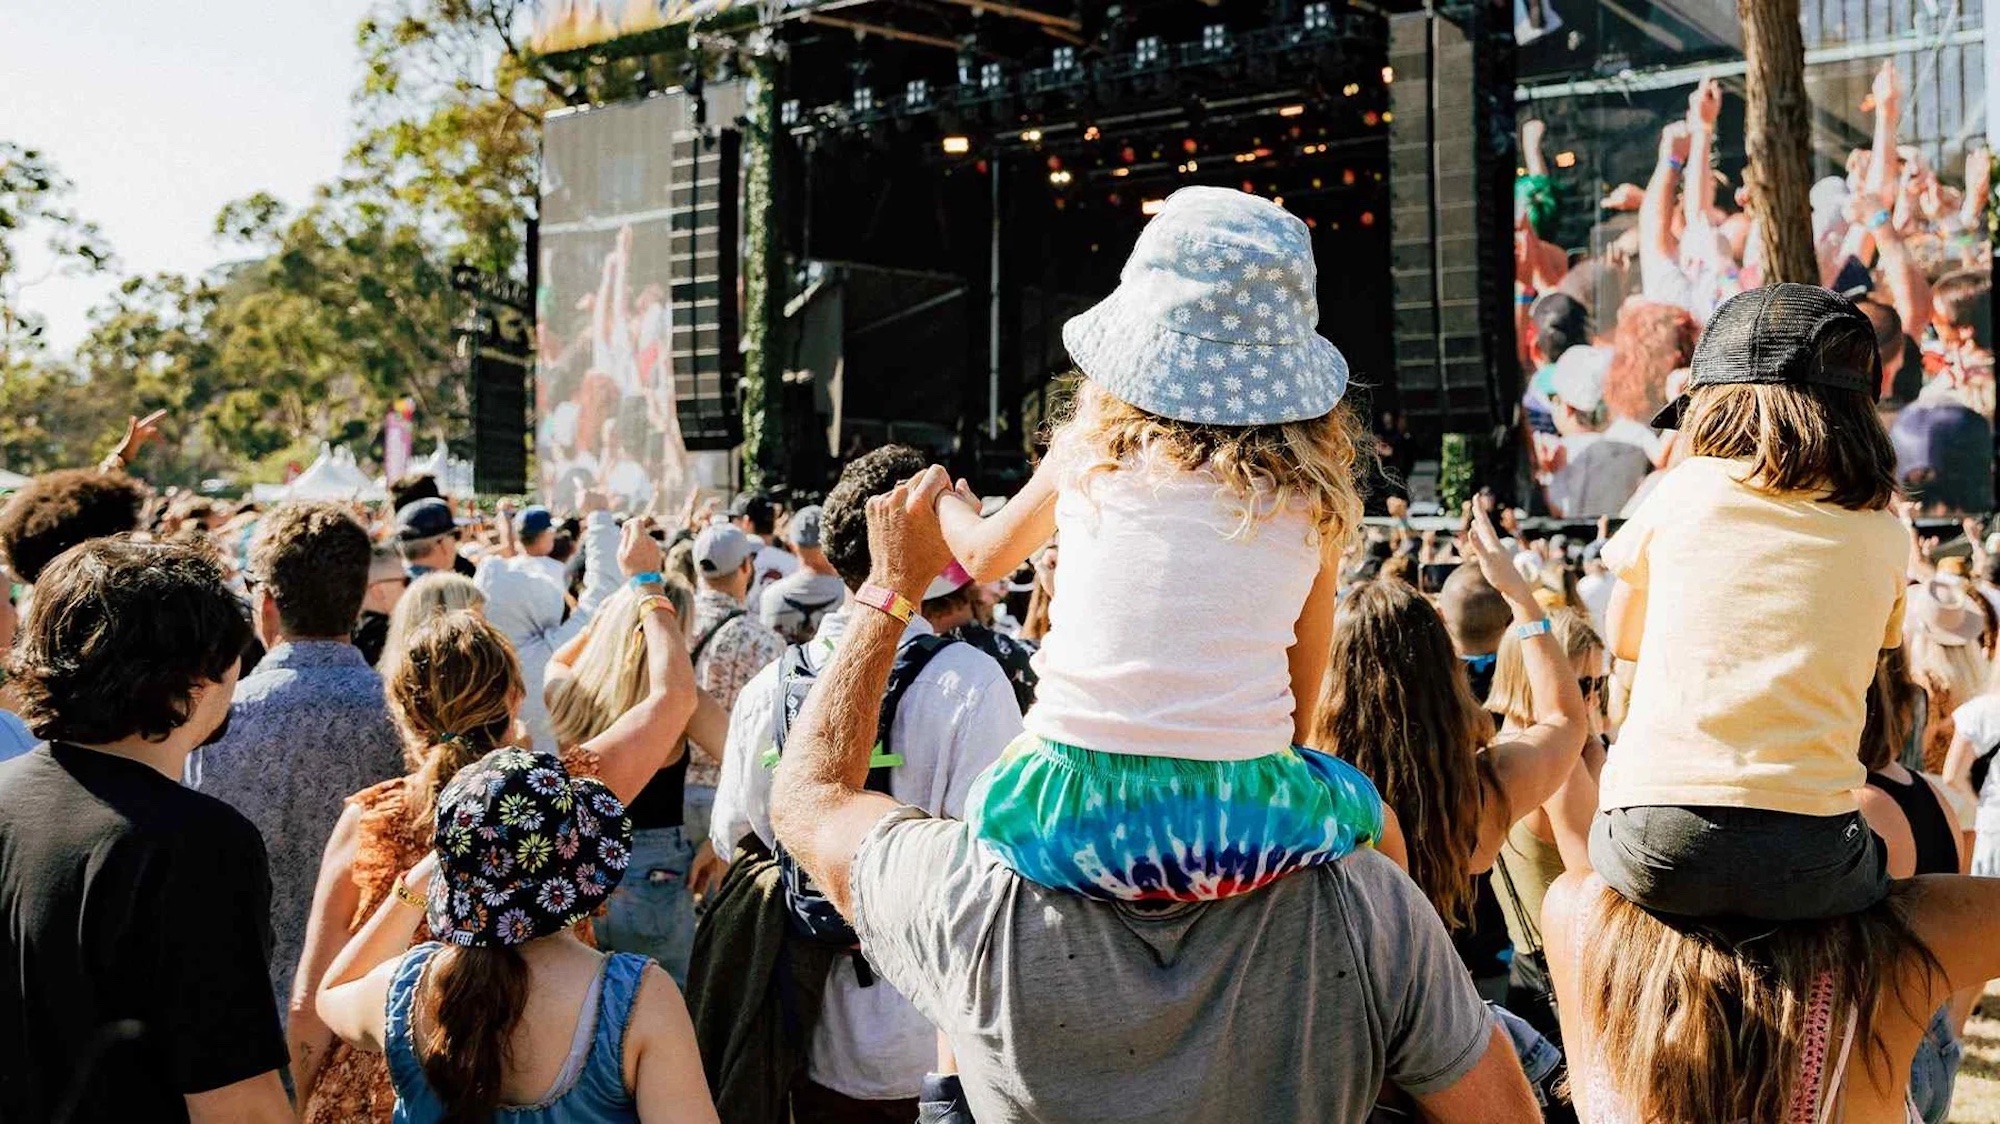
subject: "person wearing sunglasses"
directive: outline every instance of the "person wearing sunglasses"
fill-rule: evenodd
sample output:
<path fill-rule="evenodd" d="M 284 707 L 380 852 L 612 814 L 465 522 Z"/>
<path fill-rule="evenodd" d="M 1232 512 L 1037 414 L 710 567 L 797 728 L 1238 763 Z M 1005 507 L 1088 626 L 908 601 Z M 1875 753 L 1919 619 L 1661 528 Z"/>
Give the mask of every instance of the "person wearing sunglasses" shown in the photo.
<path fill-rule="evenodd" d="M 377 545 L 373 552 L 359 620 L 351 632 L 351 640 L 372 668 L 378 666 L 389 636 L 391 615 L 411 583 L 399 553 L 394 546 Z"/>

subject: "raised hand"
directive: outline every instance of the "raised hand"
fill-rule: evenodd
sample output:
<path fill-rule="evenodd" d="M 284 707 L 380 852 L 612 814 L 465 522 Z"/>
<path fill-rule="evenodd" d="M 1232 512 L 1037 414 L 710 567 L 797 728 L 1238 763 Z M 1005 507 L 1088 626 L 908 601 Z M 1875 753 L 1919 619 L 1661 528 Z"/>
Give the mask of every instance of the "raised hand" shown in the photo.
<path fill-rule="evenodd" d="M 953 556 L 943 537 L 936 511 L 937 499 L 952 486 L 948 472 L 935 464 L 916 477 L 867 502 L 867 516 L 872 582 L 917 600 L 928 583 L 952 564 Z"/>
<path fill-rule="evenodd" d="M 1660 154 L 1662 160 L 1670 159 L 1684 166 L 1690 154 L 1692 141 L 1690 129 L 1687 122 L 1683 120 L 1669 123 L 1662 131 Z"/>
<path fill-rule="evenodd" d="M 1537 607 L 1531 588 L 1517 569 L 1502 545 L 1492 522 L 1486 511 L 1475 508 L 1470 528 L 1459 540 L 1461 553 L 1478 565 L 1487 582 L 1515 608 Z"/>

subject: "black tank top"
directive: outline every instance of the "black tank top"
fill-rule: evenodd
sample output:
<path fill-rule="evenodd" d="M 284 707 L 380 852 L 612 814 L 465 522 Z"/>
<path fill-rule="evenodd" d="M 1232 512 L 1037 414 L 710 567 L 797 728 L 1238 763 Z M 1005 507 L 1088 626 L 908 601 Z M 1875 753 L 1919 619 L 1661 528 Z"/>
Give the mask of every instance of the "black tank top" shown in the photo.
<path fill-rule="evenodd" d="M 1867 784 L 1884 792 L 1897 804 L 1909 823 L 1916 854 L 1915 874 L 1956 874 L 1959 869 L 1957 834 L 1952 819 L 1941 804 L 1935 790 L 1919 775 L 1906 784 L 1894 781 L 1879 773 L 1871 773 L 1867 777 Z"/>

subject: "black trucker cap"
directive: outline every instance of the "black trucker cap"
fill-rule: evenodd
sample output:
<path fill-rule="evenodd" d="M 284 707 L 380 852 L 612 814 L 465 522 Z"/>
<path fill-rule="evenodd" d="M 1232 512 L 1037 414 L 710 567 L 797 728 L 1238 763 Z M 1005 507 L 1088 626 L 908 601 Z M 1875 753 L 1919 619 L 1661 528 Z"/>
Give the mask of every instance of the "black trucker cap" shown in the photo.
<path fill-rule="evenodd" d="M 1781 283 L 1742 292 L 1723 303 L 1710 319 L 1693 357 L 1688 392 L 1706 386 L 1733 384 L 1817 385 L 1876 394 L 1880 390 L 1881 372 L 1871 322 L 1850 300 L 1822 287 L 1793 283 Z M 1829 338 L 1852 332 L 1868 340 L 1868 369 L 1826 366 L 1819 360 Z M 1689 395 L 1685 393 L 1665 406 L 1652 420 L 1654 428 L 1676 429 Z"/>

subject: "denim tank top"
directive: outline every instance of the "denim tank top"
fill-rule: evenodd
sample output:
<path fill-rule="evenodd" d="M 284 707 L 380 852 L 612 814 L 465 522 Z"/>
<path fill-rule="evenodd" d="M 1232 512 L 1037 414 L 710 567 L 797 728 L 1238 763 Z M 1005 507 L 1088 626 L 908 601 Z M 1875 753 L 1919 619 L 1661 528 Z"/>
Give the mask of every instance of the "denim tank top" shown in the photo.
<path fill-rule="evenodd" d="M 504 1107 L 495 1114 L 496 1123 L 515 1124 L 638 1124 L 636 1105 L 624 1082 L 622 1069 L 624 1036 L 650 958 L 621 953 L 609 955 L 603 968 L 588 1053 L 575 1077 L 554 1091 L 551 1098 L 532 1105 Z M 397 1099 L 392 1119 L 395 1124 L 435 1124 L 443 1118 L 443 1104 L 428 1082 L 413 1043 L 411 1021 L 417 987 L 427 961 L 444 946 L 429 941 L 408 951 L 397 967 L 388 991 L 385 1054 Z"/>

